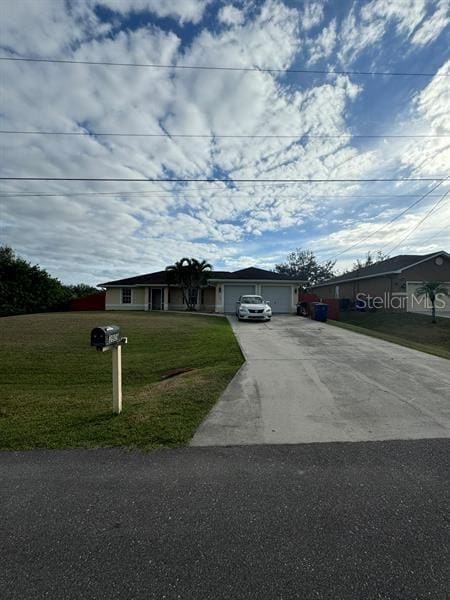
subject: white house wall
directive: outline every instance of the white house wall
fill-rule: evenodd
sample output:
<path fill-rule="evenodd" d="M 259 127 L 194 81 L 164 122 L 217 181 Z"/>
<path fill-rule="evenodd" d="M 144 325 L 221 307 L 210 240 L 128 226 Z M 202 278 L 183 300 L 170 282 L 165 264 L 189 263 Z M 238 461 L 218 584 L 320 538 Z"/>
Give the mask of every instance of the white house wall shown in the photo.
<path fill-rule="evenodd" d="M 149 310 L 150 289 L 154 288 L 163 289 L 163 310 L 176 310 L 183 311 L 187 308 L 183 302 L 181 289 L 174 287 L 170 287 L 170 304 L 169 300 L 169 290 L 167 286 L 154 284 L 145 286 L 123 286 L 132 288 L 132 301 L 129 305 L 122 302 L 122 286 L 106 288 L 105 310 Z M 225 313 L 225 287 L 245 289 L 247 293 L 262 295 L 263 286 L 286 288 L 290 288 L 291 304 L 291 312 L 295 312 L 297 300 L 297 285 L 269 281 L 263 282 L 241 280 L 225 283 L 217 282 L 212 286 L 204 290 L 204 304 L 200 303 L 200 293 L 199 302 L 196 306 L 197 310 L 208 312 Z"/>

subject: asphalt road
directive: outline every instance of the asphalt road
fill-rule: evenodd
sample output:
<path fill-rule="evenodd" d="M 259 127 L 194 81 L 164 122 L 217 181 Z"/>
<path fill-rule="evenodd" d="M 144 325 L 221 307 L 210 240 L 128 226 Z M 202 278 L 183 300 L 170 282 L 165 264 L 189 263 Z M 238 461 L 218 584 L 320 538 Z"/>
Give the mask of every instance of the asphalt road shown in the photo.
<path fill-rule="evenodd" d="M 244 354 L 246 361 L 193 437 L 191 445 L 208 446 L 252 444 L 272 444 L 438 438 L 450 438 L 450 372 L 448 360 L 330 325 L 290 315 L 275 315 L 270 323 L 239 322 L 231 316 L 232 326 Z"/>
<path fill-rule="evenodd" d="M 252 599 L 409 600 L 421 599 L 446 600 L 449 580 L 449 440 L 430 440 L 317 444 L 290 446 L 254 446 L 226 448 L 189 448 L 148 454 L 121 450 L 38 451 L 0 454 L 1 531 L 0 596 L 3 600 L 139 599 L 226 600 Z"/>

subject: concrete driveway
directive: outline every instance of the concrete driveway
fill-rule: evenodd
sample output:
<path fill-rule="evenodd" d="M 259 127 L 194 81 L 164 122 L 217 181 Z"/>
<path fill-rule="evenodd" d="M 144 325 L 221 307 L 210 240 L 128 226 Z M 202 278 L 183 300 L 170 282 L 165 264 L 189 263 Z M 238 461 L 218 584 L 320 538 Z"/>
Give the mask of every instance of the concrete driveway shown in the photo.
<path fill-rule="evenodd" d="M 301 443 L 315 442 L 437 438 L 450 438 L 450 362 L 444 359 L 329 325 L 289 315 L 276 317 L 268 324 L 239 322 L 233 317 L 230 321 L 246 358 L 245 363 L 191 440 L 192 446 Z"/>

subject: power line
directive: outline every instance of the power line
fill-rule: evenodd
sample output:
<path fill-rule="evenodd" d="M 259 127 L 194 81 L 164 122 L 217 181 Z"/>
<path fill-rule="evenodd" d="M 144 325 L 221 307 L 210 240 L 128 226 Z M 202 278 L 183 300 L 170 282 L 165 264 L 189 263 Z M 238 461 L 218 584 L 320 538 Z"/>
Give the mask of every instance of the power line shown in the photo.
<path fill-rule="evenodd" d="M 387 223 L 382 225 L 382 226 L 371 233 L 364 238 L 353 244 L 347 248 L 335 255 L 332 260 L 336 260 L 340 256 L 358 246 L 362 243 L 366 241 L 381 231 L 386 227 L 395 221 L 415 206 L 421 202 L 427 197 L 436 189 L 442 185 L 449 177 L 449 175 L 434 186 L 426 193 L 393 218 Z"/>
<path fill-rule="evenodd" d="M 448 195 L 450 191 L 447 191 L 433 206 L 419 222 L 407 235 L 402 238 L 400 242 L 393 246 L 388 252 L 388 254 L 392 252 L 402 245 L 405 240 L 413 233 L 417 230 L 424 221 L 436 211 L 439 205 Z"/>
<path fill-rule="evenodd" d="M 399 76 L 448 77 L 450 74 L 443 74 L 435 72 L 430 73 L 424 72 L 404 72 L 360 71 L 326 70 L 290 69 L 250 67 L 234 67 L 203 65 L 182 65 L 147 63 L 133 63 L 102 61 L 90 61 L 67 59 L 34 58 L 28 57 L 0 57 L 0 61 L 23 62 L 68 64 L 89 65 L 112 66 L 143 68 L 188 70 L 204 70 L 240 72 L 276 73 L 297 74 L 333 75 L 390 76 Z"/>
<path fill-rule="evenodd" d="M 312 139 L 381 139 L 388 138 L 401 139 L 442 138 L 449 138 L 450 134 L 341 134 L 306 134 L 300 133 L 296 135 L 274 134 L 191 134 L 165 133 L 140 133 L 118 132 L 98 132 L 92 131 L 72 132 L 42 131 L 8 130 L 0 130 L 0 134 L 36 135 L 57 136 L 73 136 L 100 137 L 104 136 L 113 137 L 172 138 L 192 138 L 213 139 L 217 138 L 232 139 L 239 139 L 243 138 L 248 139 L 258 138 L 281 139 L 299 139 L 303 138 Z"/>
<path fill-rule="evenodd" d="M 0 180 L 11 181 L 80 181 L 103 182 L 196 182 L 211 183 L 220 182 L 239 183 L 244 182 L 259 183 L 325 183 L 329 182 L 338 183 L 395 182 L 439 181 L 443 182 L 446 178 L 380 178 L 360 179 L 352 178 L 336 179 L 332 178 L 326 179 L 321 178 L 301 179 L 238 179 L 216 178 L 207 179 L 205 178 L 192 179 L 184 178 L 100 178 L 74 177 L 70 178 L 64 177 L 0 177 Z"/>
<path fill-rule="evenodd" d="M 438 236 L 445 231 L 448 231 L 448 225 L 446 225 L 446 226 L 439 230 L 432 233 L 432 238 L 436 238 Z M 432 239 L 431 240 L 429 236 L 426 240 L 421 242 L 421 245 L 425 245 L 432 241 Z"/>
<path fill-rule="evenodd" d="M 166 190 L 167 193 L 161 194 L 149 191 L 128 191 L 106 192 L 95 192 L 43 193 L 21 192 L 7 191 L 0 196 L 4 198 L 13 197 L 59 197 L 82 196 L 114 196 L 131 197 L 136 195 L 154 198 L 170 198 L 174 197 L 183 198 L 198 197 L 198 194 L 186 194 L 181 191 L 176 190 L 172 191 Z M 334 194 L 325 194 L 320 195 L 314 194 L 309 194 L 309 198 L 326 198 L 330 199 L 341 198 L 356 198 L 360 199 L 375 198 L 417 198 L 421 194 L 374 194 L 356 195 Z M 213 192 L 215 194 L 231 194 L 232 197 L 254 197 L 255 193 L 242 194 L 234 192 L 233 188 L 226 190 L 221 189 Z M 298 194 L 294 195 L 280 194 L 276 198 L 298 198 Z M 197 191 L 211 191 L 206 188 L 202 188 Z M 428 197 L 437 197 L 437 195 L 431 195 Z"/>

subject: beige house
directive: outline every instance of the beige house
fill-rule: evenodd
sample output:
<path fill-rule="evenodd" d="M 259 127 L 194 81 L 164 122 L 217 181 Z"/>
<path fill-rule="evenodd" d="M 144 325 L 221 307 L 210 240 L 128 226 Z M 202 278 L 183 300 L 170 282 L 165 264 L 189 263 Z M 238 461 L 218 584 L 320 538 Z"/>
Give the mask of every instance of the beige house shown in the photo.
<path fill-rule="evenodd" d="M 193 299 L 198 311 L 222 313 L 234 313 L 237 301 L 241 295 L 250 294 L 258 294 L 270 302 L 273 313 L 294 313 L 296 309 L 299 288 L 302 282 L 271 271 L 251 267 L 232 272 L 224 271 L 211 272 L 207 286 L 194 291 L 195 295 Z M 106 289 L 106 299 L 105 306 L 106 310 L 186 310 L 181 288 L 168 283 L 166 270 L 102 283 L 98 286 Z"/>
<path fill-rule="evenodd" d="M 347 299 L 354 301 L 365 296 L 379 299 L 377 308 L 415 312 L 420 312 L 428 309 L 425 299 L 417 296 L 416 291 L 423 281 L 440 281 L 450 294 L 450 254 L 442 251 L 424 255 L 400 255 L 345 274 L 326 281 L 313 287 L 312 291 L 323 299 Z M 436 305 L 437 311 L 450 311 L 450 296 L 443 295 Z"/>

